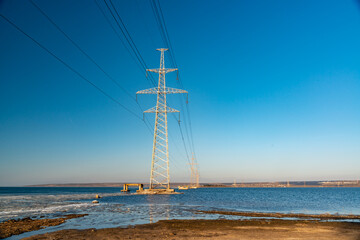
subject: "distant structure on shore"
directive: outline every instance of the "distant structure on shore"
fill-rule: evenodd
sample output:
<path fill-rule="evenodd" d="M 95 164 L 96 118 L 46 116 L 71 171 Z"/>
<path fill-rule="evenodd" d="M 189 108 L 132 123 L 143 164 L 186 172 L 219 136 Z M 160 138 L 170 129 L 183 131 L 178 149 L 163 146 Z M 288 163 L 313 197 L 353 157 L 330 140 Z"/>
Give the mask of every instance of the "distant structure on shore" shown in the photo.
<path fill-rule="evenodd" d="M 200 186 L 199 183 L 199 173 L 198 169 L 197 164 L 195 161 L 195 157 L 193 152 L 190 166 L 191 175 L 190 178 L 190 187 L 193 188 L 198 188 Z"/>
<path fill-rule="evenodd" d="M 164 53 L 169 49 L 163 48 L 156 49 L 161 52 L 160 61 L 160 67 L 156 69 L 147 69 L 146 71 L 158 73 L 159 74 L 158 85 L 157 87 L 139 91 L 135 94 L 157 94 L 157 102 L 156 106 L 148 110 L 144 111 L 144 113 L 155 113 L 155 121 L 153 143 L 152 157 L 150 181 L 149 191 L 155 191 L 158 189 L 169 192 L 173 192 L 174 190 L 170 188 L 169 161 L 168 138 L 167 113 L 179 112 L 178 110 L 168 107 L 166 97 L 167 94 L 182 93 L 187 93 L 187 91 L 168 87 L 166 87 L 165 74 L 171 72 L 179 70 L 175 68 L 165 68 Z"/>

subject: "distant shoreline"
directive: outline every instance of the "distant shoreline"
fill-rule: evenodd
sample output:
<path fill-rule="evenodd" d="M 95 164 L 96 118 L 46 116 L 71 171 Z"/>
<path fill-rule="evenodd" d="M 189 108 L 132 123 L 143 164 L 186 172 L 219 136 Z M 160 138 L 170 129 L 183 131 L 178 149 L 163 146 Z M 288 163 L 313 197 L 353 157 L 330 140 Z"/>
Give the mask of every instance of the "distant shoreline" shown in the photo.
<path fill-rule="evenodd" d="M 233 183 L 201 183 L 199 188 L 288 188 L 305 188 L 328 187 L 360 187 L 360 184 L 358 180 L 337 180 L 335 181 L 300 181 L 278 182 L 255 182 Z M 67 184 L 49 184 L 27 185 L 21 187 L 117 187 L 122 188 L 124 183 L 69 183 Z M 178 188 L 178 186 L 189 186 L 189 183 L 171 183 L 171 188 Z M 149 187 L 147 183 L 143 183 L 145 188 Z"/>

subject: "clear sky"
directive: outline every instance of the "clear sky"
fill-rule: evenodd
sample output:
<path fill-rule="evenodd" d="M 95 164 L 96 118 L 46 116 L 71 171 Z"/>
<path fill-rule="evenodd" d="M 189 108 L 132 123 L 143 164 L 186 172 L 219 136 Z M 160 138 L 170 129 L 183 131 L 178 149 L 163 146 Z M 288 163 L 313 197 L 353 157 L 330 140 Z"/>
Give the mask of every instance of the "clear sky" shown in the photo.
<path fill-rule="evenodd" d="M 192 150 L 192 138 L 203 182 L 266 181 L 360 179 L 360 3 L 354 0 L 256 1 L 192 1 L 160 1 L 184 89 L 189 90 L 189 105 L 192 134 L 184 101 L 178 96 L 168 96 L 171 107 L 181 110 L 182 128 L 189 155 Z M 1 0 L 0 12 L 69 65 L 137 115 L 136 117 L 106 97 L 0 17 L 0 186 L 6 186 L 49 183 L 149 181 L 153 135 L 141 120 L 143 114 L 135 101 L 119 88 L 67 39 L 27 0 Z M 114 79 L 134 97 L 137 90 L 149 88 L 150 84 L 109 24 L 93 0 L 33 0 L 43 11 Z M 148 67 L 155 68 L 159 66 L 159 54 L 155 49 L 164 46 L 150 3 L 146 0 L 123 1 L 113 0 L 116 7 L 131 36 Z M 188 164 L 179 128 L 174 117 L 169 116 L 171 181 L 187 181 L 189 176 Z M 138 97 L 141 108 L 147 109 L 155 105 L 155 97 L 142 95 Z M 167 86 L 179 87 L 175 73 L 167 74 Z M 98 0 L 101 9 L 111 18 L 104 2 Z M 152 125 L 155 115 L 149 115 Z M 112 23 L 121 38 L 118 27 Z M 172 66 L 167 58 L 167 66 Z"/>

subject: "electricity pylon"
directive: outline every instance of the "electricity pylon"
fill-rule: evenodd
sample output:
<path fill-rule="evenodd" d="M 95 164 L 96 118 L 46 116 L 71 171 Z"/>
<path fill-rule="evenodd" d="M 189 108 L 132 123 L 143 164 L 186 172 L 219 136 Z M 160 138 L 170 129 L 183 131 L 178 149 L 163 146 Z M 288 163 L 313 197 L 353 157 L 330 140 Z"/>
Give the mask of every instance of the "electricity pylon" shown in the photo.
<path fill-rule="evenodd" d="M 137 94 L 157 94 L 157 102 L 156 106 L 148 110 L 144 111 L 144 113 L 156 113 L 155 120 L 153 144 L 152 159 L 150 181 L 150 185 L 149 189 L 170 189 L 169 162 L 168 139 L 167 117 L 167 113 L 180 112 L 167 106 L 166 94 L 183 93 L 188 93 L 184 90 L 166 87 L 165 74 L 171 72 L 179 70 L 175 68 L 165 68 L 164 55 L 164 51 L 169 50 L 164 48 L 156 49 L 161 52 L 160 63 L 160 67 L 157 69 L 147 69 L 146 71 L 158 73 L 159 74 L 158 87 L 138 91 Z"/>
<path fill-rule="evenodd" d="M 193 153 L 192 156 L 192 157 L 190 165 L 191 174 L 190 179 L 190 186 L 193 187 L 199 187 L 199 175 L 197 167 L 197 163 L 195 163 L 195 158 Z"/>

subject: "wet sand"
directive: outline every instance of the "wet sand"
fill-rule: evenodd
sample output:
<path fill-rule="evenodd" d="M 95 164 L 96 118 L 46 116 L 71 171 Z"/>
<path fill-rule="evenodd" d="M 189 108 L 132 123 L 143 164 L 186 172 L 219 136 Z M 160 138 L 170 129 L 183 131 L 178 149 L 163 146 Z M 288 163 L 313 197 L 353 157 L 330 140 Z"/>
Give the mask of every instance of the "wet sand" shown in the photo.
<path fill-rule="evenodd" d="M 163 220 L 156 223 L 147 224 L 132 226 L 125 228 L 90 229 L 80 230 L 73 229 L 60 231 L 33 236 L 24 239 L 65 239 L 163 239 L 265 239 L 308 239 L 306 240 L 319 239 L 360 240 L 360 215 L 334 215 L 326 214 L 318 215 L 246 212 L 210 211 L 193 211 L 195 213 L 224 215 L 233 215 L 242 216 L 255 219 L 229 220 L 224 219 L 210 220 Z M 67 219 L 85 216 L 83 215 L 69 215 L 62 218 L 52 219 L 34 219 L 10 220 L 0 224 L 0 237 L 7 237 L 29 231 L 33 231 L 48 226 L 54 226 L 64 223 Z M 295 218 L 299 220 L 290 220 L 287 218 Z M 331 220 L 343 220 L 341 222 Z"/>
<path fill-rule="evenodd" d="M 273 239 L 304 239 L 311 240 L 315 239 L 324 240 L 360 240 L 360 223 L 330 222 L 326 222 L 299 220 L 298 221 L 290 220 L 268 220 L 261 219 L 257 220 L 165 220 L 150 224 L 138 225 L 133 227 L 123 228 L 96 229 L 78 230 L 66 230 L 34 236 L 25 239 L 29 240 L 40 239 L 61 239 L 65 240 L 70 239 L 142 239 L 148 240 L 153 239 L 241 239 L 252 239 L 266 240 Z"/>
<path fill-rule="evenodd" d="M 10 220 L 0 223 L 0 239 L 6 238 L 11 236 L 14 235 L 18 235 L 22 233 L 38 230 L 49 226 L 54 226 L 59 225 L 63 223 L 67 220 L 69 219 L 82 217 L 88 215 L 86 214 L 70 214 L 60 218 L 50 219 L 37 219 L 25 218 L 17 220 Z"/>
<path fill-rule="evenodd" d="M 216 214 L 225 215 L 232 215 L 248 217 L 261 218 L 287 218 L 306 219 L 315 220 L 313 219 L 326 220 L 360 220 L 360 215 L 345 215 L 323 214 L 312 214 L 290 213 L 270 213 L 252 212 L 248 212 L 226 211 L 194 211 L 194 213 Z"/>

